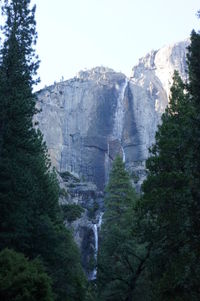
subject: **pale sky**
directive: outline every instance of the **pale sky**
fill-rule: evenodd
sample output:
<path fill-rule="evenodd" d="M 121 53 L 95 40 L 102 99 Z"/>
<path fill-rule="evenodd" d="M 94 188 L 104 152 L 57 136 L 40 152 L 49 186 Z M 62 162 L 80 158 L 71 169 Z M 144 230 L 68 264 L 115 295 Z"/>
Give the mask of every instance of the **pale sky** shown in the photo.
<path fill-rule="evenodd" d="M 103 65 L 124 73 L 130 77 L 132 67 L 137 63 L 138 59 L 146 54 L 153 49 L 155 50 L 165 45 L 183 40 L 189 36 L 192 29 L 200 30 L 200 20 L 197 19 L 196 13 L 200 8 L 200 0 L 56 0 L 33 0 L 32 3 L 36 3 L 37 7 L 36 18 L 38 35 L 37 52 L 41 60 L 40 68 L 38 73 L 41 79 L 38 89 L 51 84 L 55 81 L 59 82 L 63 76 L 65 80 L 75 76 L 81 70 Z"/>

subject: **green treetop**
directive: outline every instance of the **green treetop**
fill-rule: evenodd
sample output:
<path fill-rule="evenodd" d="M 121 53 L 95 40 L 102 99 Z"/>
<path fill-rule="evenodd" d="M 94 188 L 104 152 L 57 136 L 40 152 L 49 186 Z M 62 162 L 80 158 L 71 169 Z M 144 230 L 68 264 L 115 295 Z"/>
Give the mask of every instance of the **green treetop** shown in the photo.
<path fill-rule="evenodd" d="M 103 219 L 100 247 L 98 259 L 98 267 L 97 280 L 99 292 L 99 300 L 128 300 L 126 301 L 132 300 L 135 295 L 137 282 L 144 269 L 145 262 L 148 256 L 143 244 L 139 246 L 136 232 L 137 224 L 137 218 L 135 214 L 135 206 L 137 198 L 136 194 L 131 184 L 130 179 L 121 158 L 117 157 L 114 161 L 108 185 L 106 190 L 105 205 L 105 213 Z"/>
<path fill-rule="evenodd" d="M 85 282 L 78 251 L 72 239 L 71 233 L 65 228 L 58 203 L 59 188 L 55 174 L 51 169 L 46 147 L 40 132 L 33 127 L 32 119 L 37 110 L 35 109 L 36 97 L 33 93 L 32 88 L 34 83 L 39 62 L 34 49 L 36 39 L 35 6 L 30 8 L 30 0 L 4 0 L 3 5 L 3 11 L 5 18 L 5 23 L 3 27 L 4 42 L 0 50 L 0 250 L 7 247 L 22 252 L 30 258 L 40 257 L 47 269 L 48 274 L 53 278 L 53 288 L 59 300 L 83 300 Z"/>
<path fill-rule="evenodd" d="M 141 208 L 143 208 L 143 217 L 146 217 L 148 227 L 144 229 L 144 241 L 151 241 L 153 246 L 151 254 L 149 269 L 151 275 L 150 277 L 154 294 L 153 300 L 171 300 L 175 301 L 184 300 L 198 300 L 200 291 L 198 286 L 200 273 L 199 258 L 198 252 L 199 244 L 197 240 L 199 225 L 199 185 L 200 177 L 197 168 L 199 160 L 197 148 L 199 148 L 199 126 L 197 122 L 198 110 L 197 100 L 199 96 L 197 79 L 200 71 L 195 69 L 199 63 L 199 53 L 196 33 L 192 32 L 192 42 L 189 48 L 188 60 L 189 72 L 189 82 L 185 85 L 176 71 L 174 75 L 174 81 L 171 91 L 171 96 L 169 105 L 162 117 L 162 123 L 157 130 L 155 143 L 151 150 L 151 155 L 146 164 L 149 173 L 147 179 L 143 185 L 143 190 L 144 194 L 141 204 Z"/>
<path fill-rule="evenodd" d="M 18 253 L 11 250 L 6 249 L 0 252 L 0 300 L 3 301 L 39 301 L 53 301 L 53 296 L 51 288 L 51 281 L 45 272 L 41 264 L 38 260 L 29 261 L 25 258 L 23 254 Z"/>

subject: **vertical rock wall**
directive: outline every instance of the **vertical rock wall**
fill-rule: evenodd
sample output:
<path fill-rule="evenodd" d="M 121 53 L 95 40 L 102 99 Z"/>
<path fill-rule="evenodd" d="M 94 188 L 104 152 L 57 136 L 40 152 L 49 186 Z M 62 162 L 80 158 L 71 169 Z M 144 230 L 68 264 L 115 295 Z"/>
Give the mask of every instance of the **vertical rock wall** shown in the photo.
<path fill-rule="evenodd" d="M 89 275 L 94 274 L 95 268 L 89 268 L 90 258 L 94 257 L 95 251 L 94 225 L 98 224 L 103 208 L 102 195 L 115 154 L 121 154 L 130 173 L 137 190 L 146 176 L 145 161 L 148 156 L 148 149 L 154 141 L 154 136 L 162 114 L 167 107 L 174 69 L 178 70 L 183 79 L 186 79 L 186 48 L 190 41 L 185 41 L 151 52 L 139 60 L 138 65 L 133 68 L 132 76 L 129 80 L 125 75 L 103 67 L 97 67 L 88 71 L 82 71 L 73 79 L 55 84 L 42 90 L 37 93 L 38 100 L 37 107 L 42 110 L 36 117 L 48 148 L 52 162 L 60 174 L 70 172 L 79 179 L 79 183 L 73 183 L 73 187 L 61 181 L 63 186 L 70 196 L 66 202 L 79 203 L 84 209 L 81 219 L 73 223 L 74 235 L 82 253 L 83 264 Z M 96 202 L 99 206 L 96 210 L 94 216 L 90 216 L 91 209 Z"/>

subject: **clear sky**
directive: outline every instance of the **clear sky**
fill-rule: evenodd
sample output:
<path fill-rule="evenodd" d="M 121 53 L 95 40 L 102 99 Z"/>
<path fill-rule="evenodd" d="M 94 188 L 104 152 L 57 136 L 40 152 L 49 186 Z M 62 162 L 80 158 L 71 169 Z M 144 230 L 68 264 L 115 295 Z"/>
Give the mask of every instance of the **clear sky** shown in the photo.
<path fill-rule="evenodd" d="M 96 66 L 106 66 L 122 72 L 129 76 L 131 72 L 132 67 L 137 63 L 138 59 L 153 49 L 158 49 L 164 45 L 180 41 L 188 37 L 192 29 L 200 30 L 200 20 L 197 19 L 196 13 L 200 8 L 200 0 L 55 0 L 33 0 L 32 3 L 36 3 L 37 7 L 36 18 L 38 35 L 37 52 L 41 60 L 40 68 L 38 73 L 41 79 L 41 83 L 37 89 L 51 84 L 55 81 L 59 82 L 63 76 L 65 80 L 75 76 L 77 72 L 85 68 L 89 69 Z"/>

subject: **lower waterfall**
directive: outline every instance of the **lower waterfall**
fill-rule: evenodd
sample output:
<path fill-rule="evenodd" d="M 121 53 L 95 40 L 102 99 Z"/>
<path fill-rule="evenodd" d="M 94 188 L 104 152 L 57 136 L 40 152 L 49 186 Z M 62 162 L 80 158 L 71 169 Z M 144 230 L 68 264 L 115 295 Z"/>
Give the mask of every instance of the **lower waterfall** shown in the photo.
<path fill-rule="evenodd" d="M 99 246 L 98 243 L 99 243 L 98 240 L 99 231 L 101 228 L 102 220 L 103 216 L 103 212 L 101 212 L 98 217 L 98 222 L 93 225 L 94 239 L 95 244 L 94 245 L 94 256 L 95 266 L 92 272 L 90 278 L 89 276 L 89 280 L 95 280 L 97 277 L 97 263 L 98 247 Z"/>
<path fill-rule="evenodd" d="M 94 231 L 95 246 L 94 258 L 97 260 L 98 246 L 98 231 L 97 224 L 94 224 L 93 232 Z"/>
<path fill-rule="evenodd" d="M 124 164 L 126 160 L 124 148 L 122 146 L 122 156 L 123 162 Z"/>

